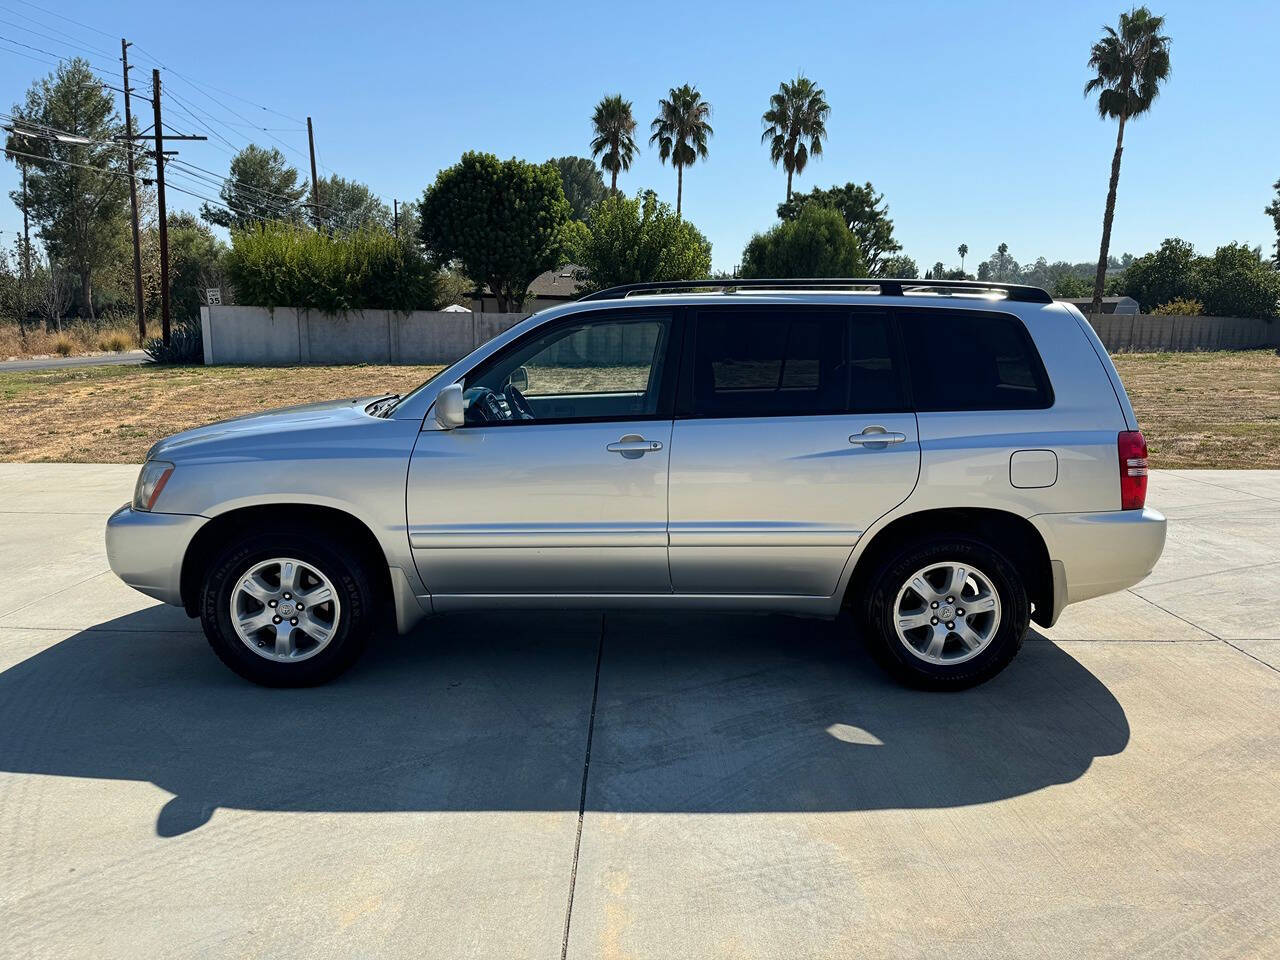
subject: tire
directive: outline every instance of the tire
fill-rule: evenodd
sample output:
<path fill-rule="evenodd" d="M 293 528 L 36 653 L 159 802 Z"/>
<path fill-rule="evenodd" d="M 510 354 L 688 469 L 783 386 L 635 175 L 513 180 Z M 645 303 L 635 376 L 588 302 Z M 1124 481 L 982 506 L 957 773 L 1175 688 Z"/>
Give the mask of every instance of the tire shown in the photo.
<path fill-rule="evenodd" d="M 303 529 L 283 528 L 239 536 L 215 554 L 204 577 L 200 597 L 200 618 L 206 636 L 215 653 L 230 669 L 247 680 L 267 687 L 304 687 L 326 683 L 346 671 L 360 656 L 376 625 L 375 595 L 367 562 L 344 542 L 322 539 Z M 295 615 L 278 627 L 273 622 L 277 610 Z M 318 601 L 295 611 L 291 605 L 314 596 Z M 293 577 L 294 590 L 286 590 L 285 576 Z M 289 638 L 277 645 L 277 634 L 287 631 Z M 255 630 L 250 627 L 265 615 L 267 621 Z"/>
<path fill-rule="evenodd" d="M 1029 624 L 1030 604 L 1024 583 L 1013 564 L 996 548 L 976 538 L 957 536 L 914 542 L 897 551 L 871 578 L 864 606 L 864 635 L 878 661 L 900 682 L 917 688 L 941 691 L 961 690 L 984 682 L 1004 669 L 1018 652 Z M 960 596 L 945 587 L 962 567 L 966 575 Z M 921 625 L 905 628 L 899 636 L 899 623 Z M 937 636 L 947 634 L 939 648 Z M 963 608 L 970 601 L 974 609 Z"/>

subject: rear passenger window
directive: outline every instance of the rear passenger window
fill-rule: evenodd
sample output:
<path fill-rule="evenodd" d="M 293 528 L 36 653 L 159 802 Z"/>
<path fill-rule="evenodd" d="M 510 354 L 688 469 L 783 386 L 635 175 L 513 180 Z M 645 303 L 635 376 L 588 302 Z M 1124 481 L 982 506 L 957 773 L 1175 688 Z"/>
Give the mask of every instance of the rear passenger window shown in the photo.
<path fill-rule="evenodd" d="M 857 315 L 841 310 L 782 310 L 718 310 L 699 313 L 695 326 L 692 383 L 693 415 L 710 417 L 811 415 L 900 410 L 905 408 L 898 373 L 893 363 L 892 338 L 886 314 Z"/>
<path fill-rule="evenodd" d="M 900 314 L 900 323 L 907 354 L 916 409 L 922 412 L 1029 409 L 1042 409 L 1053 405 L 1052 393 L 1045 370 L 1032 340 L 1019 319 L 1010 315 L 930 310 Z"/>

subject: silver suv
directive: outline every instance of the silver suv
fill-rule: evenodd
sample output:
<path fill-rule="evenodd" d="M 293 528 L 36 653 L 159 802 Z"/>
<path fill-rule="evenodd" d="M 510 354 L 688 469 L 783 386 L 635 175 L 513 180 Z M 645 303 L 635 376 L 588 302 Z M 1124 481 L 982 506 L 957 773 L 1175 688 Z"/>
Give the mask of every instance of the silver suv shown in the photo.
<path fill-rule="evenodd" d="M 989 679 L 1014 658 L 1030 621 L 1052 626 L 1065 605 L 1131 586 L 1149 573 L 1164 547 L 1165 520 L 1146 506 L 1147 448 L 1113 364 L 1082 314 L 1033 287 L 956 282 L 812 280 L 630 285 L 536 314 L 480 347 L 407 395 L 336 401 L 253 415 L 181 433 L 154 445 L 140 473 L 133 501 L 108 519 L 106 541 L 112 569 L 135 589 L 199 616 L 212 648 L 231 669 L 257 683 L 289 687 L 328 681 L 350 666 L 385 618 L 405 632 L 432 612 L 494 607 L 603 607 L 752 610 L 832 617 L 851 607 L 851 623 L 893 675 L 913 685 L 952 690 Z"/>

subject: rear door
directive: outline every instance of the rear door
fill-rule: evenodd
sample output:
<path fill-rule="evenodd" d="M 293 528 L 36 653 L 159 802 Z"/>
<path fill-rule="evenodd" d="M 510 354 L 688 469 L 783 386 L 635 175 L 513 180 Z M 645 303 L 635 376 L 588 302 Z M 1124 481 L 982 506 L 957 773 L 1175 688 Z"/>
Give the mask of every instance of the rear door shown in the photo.
<path fill-rule="evenodd" d="M 920 451 L 916 420 L 904 388 L 900 345 L 887 310 L 781 304 L 743 307 L 702 307 L 693 309 L 672 439 L 669 499 L 669 549 L 673 590 L 686 594 L 757 594 L 829 596 L 835 591 L 844 564 L 862 531 L 909 495 L 918 478 Z"/>

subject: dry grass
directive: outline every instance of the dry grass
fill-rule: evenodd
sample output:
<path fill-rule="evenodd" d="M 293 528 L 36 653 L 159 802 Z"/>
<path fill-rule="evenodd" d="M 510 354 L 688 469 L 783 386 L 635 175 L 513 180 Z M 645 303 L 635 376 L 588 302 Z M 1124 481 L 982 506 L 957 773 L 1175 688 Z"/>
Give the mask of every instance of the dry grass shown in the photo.
<path fill-rule="evenodd" d="M 1151 354 L 1120 354 L 1113 357 L 1149 446 L 1151 465 L 1156 468 L 1280 468 L 1280 357 L 1268 349 L 1234 352 Z"/>
<path fill-rule="evenodd" d="M 409 391 L 440 368 L 407 366 L 296 367 L 287 369 L 254 367 L 146 367 L 94 367 L 0 374 L 0 461 L 111 462 L 140 462 L 152 443 L 172 433 L 251 412 L 320 400 Z"/>
<path fill-rule="evenodd" d="M 85 322 L 68 322 L 61 333 L 30 327 L 20 330 L 16 323 L 4 322 L 0 324 L 0 360 L 59 355 L 65 356 L 99 352 L 117 352 L 135 349 L 139 346 L 136 327 L 124 322 L 92 324 Z"/>
<path fill-rule="evenodd" d="M 151 444 L 170 433 L 237 415 L 296 403 L 385 392 L 406 392 L 436 371 L 436 367 L 372 366 L 266 368 L 142 367 L 104 367 L 0 374 L 0 461 L 139 462 Z M 1224 353 L 1126 354 L 1115 358 L 1150 446 L 1153 467 L 1280 468 L 1280 358 L 1269 350 Z"/>

